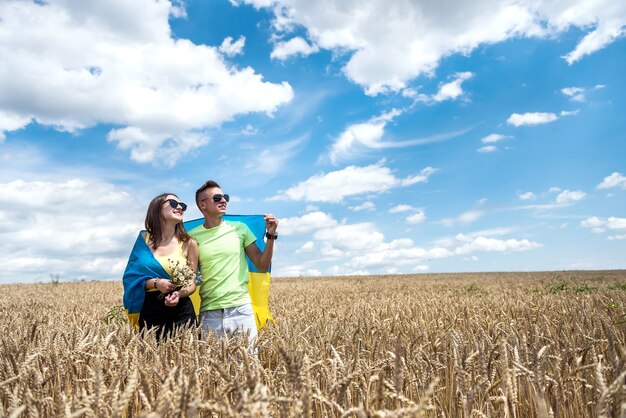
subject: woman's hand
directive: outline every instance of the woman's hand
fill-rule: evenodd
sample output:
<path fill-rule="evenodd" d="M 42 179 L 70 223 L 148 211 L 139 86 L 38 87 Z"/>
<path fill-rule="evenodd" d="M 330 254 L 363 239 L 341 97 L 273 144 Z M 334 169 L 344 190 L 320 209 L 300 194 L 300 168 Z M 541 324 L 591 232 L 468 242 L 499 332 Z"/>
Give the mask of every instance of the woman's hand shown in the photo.
<path fill-rule="evenodd" d="M 173 307 L 177 305 L 180 299 L 178 290 L 173 292 L 165 296 L 164 302 L 166 306 L 171 307 Z"/>
<path fill-rule="evenodd" d="M 171 292 L 175 289 L 176 286 L 170 281 L 165 279 L 155 279 L 157 280 L 156 285 L 157 289 L 162 293 L 167 294 Z"/>

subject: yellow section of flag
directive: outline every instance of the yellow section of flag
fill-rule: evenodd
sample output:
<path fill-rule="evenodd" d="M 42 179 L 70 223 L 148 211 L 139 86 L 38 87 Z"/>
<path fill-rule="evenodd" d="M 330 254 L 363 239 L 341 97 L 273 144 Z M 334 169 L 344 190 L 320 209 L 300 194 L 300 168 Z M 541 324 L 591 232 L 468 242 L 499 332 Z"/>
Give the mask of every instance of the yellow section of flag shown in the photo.
<path fill-rule="evenodd" d="M 273 321 L 269 306 L 270 273 L 249 272 L 250 280 L 248 284 L 248 288 L 250 295 L 255 316 L 257 327 L 260 330 L 266 325 L 268 321 Z M 200 300 L 199 292 L 197 291 L 190 296 L 197 316 L 199 314 Z"/>

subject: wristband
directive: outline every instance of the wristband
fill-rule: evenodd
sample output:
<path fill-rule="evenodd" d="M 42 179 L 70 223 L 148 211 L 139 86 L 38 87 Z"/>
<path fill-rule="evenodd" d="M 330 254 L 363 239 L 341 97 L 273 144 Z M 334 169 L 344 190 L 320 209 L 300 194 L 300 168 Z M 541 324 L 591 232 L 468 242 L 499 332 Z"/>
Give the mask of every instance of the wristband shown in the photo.
<path fill-rule="evenodd" d="M 278 234 L 272 235 L 268 232 L 267 231 L 265 235 L 267 239 L 276 240 L 278 238 Z"/>
<path fill-rule="evenodd" d="M 154 284 L 154 288 L 157 289 L 158 278 L 155 278 Z"/>

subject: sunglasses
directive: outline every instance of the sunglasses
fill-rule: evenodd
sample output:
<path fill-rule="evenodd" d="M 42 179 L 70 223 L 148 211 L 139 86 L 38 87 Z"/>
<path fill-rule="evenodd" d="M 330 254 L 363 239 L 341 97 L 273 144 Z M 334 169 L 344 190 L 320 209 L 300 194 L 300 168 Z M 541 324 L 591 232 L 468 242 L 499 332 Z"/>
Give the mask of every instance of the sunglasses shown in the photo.
<path fill-rule="evenodd" d="M 222 199 L 223 197 L 226 202 L 229 202 L 230 198 L 231 197 L 227 194 L 215 194 L 211 197 L 208 197 L 204 199 L 201 200 L 203 201 L 209 199 L 211 199 L 216 203 L 220 202 Z"/>
<path fill-rule="evenodd" d="M 175 209 L 180 205 L 182 209 L 183 213 L 185 210 L 186 212 L 187 206 L 186 204 L 182 202 L 178 202 L 177 200 L 173 199 L 167 199 L 166 202 L 168 202 L 173 209 Z"/>

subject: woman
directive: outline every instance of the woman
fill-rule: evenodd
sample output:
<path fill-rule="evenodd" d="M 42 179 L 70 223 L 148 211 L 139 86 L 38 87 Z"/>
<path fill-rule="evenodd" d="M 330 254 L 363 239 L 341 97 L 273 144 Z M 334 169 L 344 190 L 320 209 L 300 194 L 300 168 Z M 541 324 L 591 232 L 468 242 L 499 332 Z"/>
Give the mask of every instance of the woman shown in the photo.
<path fill-rule="evenodd" d="M 125 305 L 130 304 L 143 298 L 142 303 L 133 303 L 139 312 L 139 329 L 157 328 L 157 338 L 170 333 L 176 326 L 196 325 L 196 318 L 192 302 L 189 297 L 196 289 L 195 278 L 179 288 L 172 282 L 173 268 L 177 265 L 181 267 L 187 264 L 193 272 L 197 272 L 198 248 L 196 241 L 187 234 L 182 222 L 187 205 L 181 202 L 175 194 L 165 193 L 154 198 L 149 205 L 145 221 L 146 230 L 140 234 L 131 254 L 124 276 L 125 293 L 124 298 Z M 127 306 L 129 313 L 134 311 Z"/>

